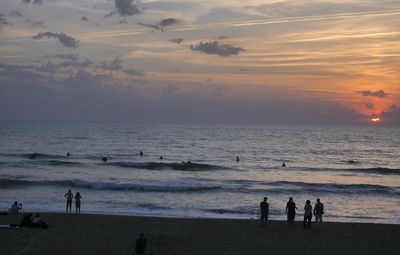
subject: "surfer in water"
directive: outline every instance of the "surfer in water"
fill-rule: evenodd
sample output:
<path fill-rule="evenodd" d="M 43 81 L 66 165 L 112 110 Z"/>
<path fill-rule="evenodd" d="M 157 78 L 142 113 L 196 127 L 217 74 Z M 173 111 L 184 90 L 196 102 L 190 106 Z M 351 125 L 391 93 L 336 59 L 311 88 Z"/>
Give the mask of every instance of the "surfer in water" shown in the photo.
<path fill-rule="evenodd" d="M 106 163 L 108 159 L 107 157 L 103 157 L 102 160 L 105 164 Z"/>
<path fill-rule="evenodd" d="M 239 156 L 236 156 L 236 162 L 239 162 L 240 161 Z"/>
<path fill-rule="evenodd" d="M 143 151 L 140 151 L 139 155 L 142 156 L 143 156 Z"/>
<path fill-rule="evenodd" d="M 284 163 L 283 161 L 282 167 L 286 167 L 285 161 Z"/>

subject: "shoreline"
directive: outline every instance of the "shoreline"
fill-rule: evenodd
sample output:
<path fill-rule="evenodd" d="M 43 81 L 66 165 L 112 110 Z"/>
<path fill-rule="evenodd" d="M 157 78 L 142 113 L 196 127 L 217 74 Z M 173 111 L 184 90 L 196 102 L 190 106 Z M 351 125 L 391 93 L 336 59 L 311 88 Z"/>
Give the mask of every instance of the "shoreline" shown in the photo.
<path fill-rule="evenodd" d="M 144 232 L 149 244 L 146 253 L 165 254 L 258 254 L 319 254 L 323 255 L 338 254 L 397 254 L 400 249 L 400 224 L 352 223 L 325 222 L 318 227 L 313 221 L 311 229 L 303 229 L 302 222 L 296 221 L 293 226 L 283 221 L 269 221 L 266 226 L 262 226 L 259 220 L 247 219 L 219 219 L 141 216 L 128 215 L 57 213 L 41 212 L 41 219 L 49 225 L 48 229 L 27 228 L 23 230 L 7 229 L 0 229 L 0 245 L 2 255 L 15 254 L 110 254 L 134 254 L 134 242 L 140 233 Z M 22 216 L 29 212 L 24 212 L 19 215 L 10 216 L 0 215 L 0 224 L 6 224 L 19 223 Z"/>
<path fill-rule="evenodd" d="M 89 211 L 85 211 L 80 214 L 93 215 L 99 215 L 122 216 L 144 217 L 165 218 L 190 219 L 210 219 L 233 220 L 253 220 L 257 221 L 259 219 L 259 215 L 256 217 L 247 218 L 243 217 L 225 217 L 221 216 L 219 217 L 213 216 L 209 216 L 171 215 L 151 214 L 123 213 Z M 360 224 L 373 224 L 396 225 L 400 225 L 400 222 L 396 223 L 397 222 L 390 222 L 368 221 L 339 221 L 329 220 L 329 216 L 325 216 L 323 221 L 326 223 L 338 223 L 349 224 L 353 223 Z M 33 213 L 66 214 L 65 211 L 59 210 L 45 210 L 24 210 L 20 211 L 20 214 L 30 213 L 35 214 Z M 295 222 L 303 222 L 303 214 L 298 213 L 296 216 Z M 286 222 L 286 219 L 282 218 L 273 218 L 269 217 L 269 221 Z M 0 213 L 4 212 L 8 213 L 8 209 L 0 209 Z M 315 216 L 312 217 L 312 222 L 314 222 Z M 72 214 L 76 214 L 72 209 Z M 325 219 L 328 218 L 328 220 Z"/>

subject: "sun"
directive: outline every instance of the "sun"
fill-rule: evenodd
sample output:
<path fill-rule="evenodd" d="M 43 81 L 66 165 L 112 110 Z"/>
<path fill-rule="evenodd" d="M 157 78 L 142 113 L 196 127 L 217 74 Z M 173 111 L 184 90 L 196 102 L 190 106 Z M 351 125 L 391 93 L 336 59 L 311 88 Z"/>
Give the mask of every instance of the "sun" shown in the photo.
<path fill-rule="evenodd" d="M 381 121 L 380 117 L 373 117 L 375 118 L 371 118 L 370 121 L 376 123 Z"/>

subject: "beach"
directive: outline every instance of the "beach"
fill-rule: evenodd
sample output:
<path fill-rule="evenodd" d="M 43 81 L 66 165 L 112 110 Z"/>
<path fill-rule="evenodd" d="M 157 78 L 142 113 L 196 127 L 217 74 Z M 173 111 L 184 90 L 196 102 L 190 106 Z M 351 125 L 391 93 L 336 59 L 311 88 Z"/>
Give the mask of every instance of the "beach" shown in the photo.
<path fill-rule="evenodd" d="M 285 221 L 269 221 L 266 226 L 262 226 L 258 220 L 156 217 L 90 214 L 41 213 L 41 218 L 49 225 L 48 229 L 33 228 L 17 229 L 0 229 L 0 249 L 2 255 L 17 254 L 55 254 L 59 255 L 76 254 L 134 254 L 135 239 L 143 232 L 148 241 L 148 246 L 145 254 L 153 253 L 166 255 L 171 254 L 287 254 L 399 254 L 400 248 L 400 225 L 392 224 L 350 223 L 341 223 L 325 222 L 318 228 L 314 223 L 311 229 L 303 229 L 302 222 L 296 221 L 294 226 L 289 226 Z M 14 216 L 0 215 L 0 224 L 18 224 L 24 214 Z"/>

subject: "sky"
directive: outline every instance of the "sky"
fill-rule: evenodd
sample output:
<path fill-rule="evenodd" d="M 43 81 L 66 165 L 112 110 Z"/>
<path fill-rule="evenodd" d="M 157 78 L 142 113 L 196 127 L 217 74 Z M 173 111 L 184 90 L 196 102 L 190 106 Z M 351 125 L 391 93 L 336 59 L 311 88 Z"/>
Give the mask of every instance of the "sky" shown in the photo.
<path fill-rule="evenodd" d="M 371 125 L 400 125 L 400 1 L 392 0 L 198 0 L 1 0 L 0 9 L 0 120 L 63 120 L 86 121 L 126 121 L 138 123 L 202 124 Z M 380 118 L 379 122 L 372 122 L 371 118 Z"/>

